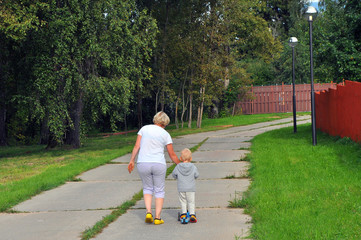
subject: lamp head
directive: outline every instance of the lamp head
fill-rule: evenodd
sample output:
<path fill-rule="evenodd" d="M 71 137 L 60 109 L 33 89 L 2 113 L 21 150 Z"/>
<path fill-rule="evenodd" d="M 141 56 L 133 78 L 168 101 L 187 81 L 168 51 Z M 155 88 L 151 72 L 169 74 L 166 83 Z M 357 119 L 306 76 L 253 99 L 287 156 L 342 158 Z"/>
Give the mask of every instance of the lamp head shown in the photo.
<path fill-rule="evenodd" d="M 291 37 L 288 42 L 289 46 L 291 47 L 295 47 L 297 45 L 298 41 L 299 40 L 295 37 Z"/>
<path fill-rule="evenodd" d="M 313 21 L 317 16 L 318 12 L 316 8 L 312 6 L 309 6 L 305 12 L 305 18 L 309 21 Z"/>

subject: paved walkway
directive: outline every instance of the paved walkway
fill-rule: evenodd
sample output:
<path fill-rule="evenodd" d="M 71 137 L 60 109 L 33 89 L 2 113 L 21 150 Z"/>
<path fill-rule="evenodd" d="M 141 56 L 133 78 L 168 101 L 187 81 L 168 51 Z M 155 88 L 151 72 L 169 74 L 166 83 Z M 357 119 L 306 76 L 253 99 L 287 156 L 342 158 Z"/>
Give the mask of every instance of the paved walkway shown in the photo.
<path fill-rule="evenodd" d="M 191 148 L 207 138 L 205 142 L 193 155 L 193 159 L 201 174 L 197 181 L 196 208 L 198 223 L 183 225 L 177 221 L 179 206 L 176 183 L 169 175 L 166 181 L 166 196 L 162 214 L 165 224 L 156 226 L 144 223 L 145 211 L 143 199 L 139 201 L 136 205 L 110 225 L 94 239 L 102 240 L 175 239 L 236 239 L 247 236 L 249 230 L 251 226 L 251 217 L 245 214 L 242 209 L 232 209 L 227 207 L 230 201 L 239 196 L 251 185 L 246 173 L 250 162 L 241 161 L 248 152 L 249 142 L 254 136 L 267 131 L 293 125 L 291 117 L 270 122 L 232 128 L 211 132 L 189 135 L 174 139 L 174 147 L 177 154 L 185 147 Z M 84 173 L 78 177 L 83 180 L 79 182 L 69 182 L 55 189 L 44 192 L 14 207 L 19 213 L 8 214 L 4 213 L 0 214 L 0 240 L 71 240 L 80 239 L 80 234 L 86 229 L 92 226 L 103 217 L 111 213 L 111 209 L 118 206 L 123 202 L 131 199 L 133 195 L 141 190 L 141 182 L 136 171 L 131 174 L 127 173 L 127 164 L 130 158 L 129 154 L 113 160 L 111 164 L 104 165 Z M 309 116 L 298 118 L 298 124 L 309 122 Z M 230 180 L 225 177 L 235 177 Z"/>

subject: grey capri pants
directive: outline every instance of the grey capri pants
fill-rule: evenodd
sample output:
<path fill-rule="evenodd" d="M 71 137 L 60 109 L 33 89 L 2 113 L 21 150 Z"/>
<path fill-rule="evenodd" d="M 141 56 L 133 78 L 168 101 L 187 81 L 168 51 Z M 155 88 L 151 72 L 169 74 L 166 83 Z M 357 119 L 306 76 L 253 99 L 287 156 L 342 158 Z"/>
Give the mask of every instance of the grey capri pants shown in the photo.
<path fill-rule="evenodd" d="M 157 163 L 147 163 L 139 162 L 141 163 L 137 163 L 137 169 L 143 184 L 143 194 L 149 194 L 153 195 L 154 193 L 155 198 L 164 198 L 165 194 L 164 187 L 165 189 L 165 180 L 166 170 L 167 168 L 165 164 Z"/>

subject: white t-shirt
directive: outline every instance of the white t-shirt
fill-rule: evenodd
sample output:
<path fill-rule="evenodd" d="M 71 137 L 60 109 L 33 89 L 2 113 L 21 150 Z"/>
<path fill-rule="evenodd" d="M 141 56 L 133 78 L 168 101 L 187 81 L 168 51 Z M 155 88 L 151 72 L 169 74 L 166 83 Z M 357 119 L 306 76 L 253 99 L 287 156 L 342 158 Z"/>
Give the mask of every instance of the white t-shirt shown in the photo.
<path fill-rule="evenodd" d="M 139 130 L 138 135 L 142 136 L 140 144 L 140 148 L 137 162 L 152 162 L 166 164 L 166 161 L 164 155 L 164 147 L 167 145 L 172 143 L 171 137 L 169 133 L 161 127 L 156 125 L 146 125 Z"/>

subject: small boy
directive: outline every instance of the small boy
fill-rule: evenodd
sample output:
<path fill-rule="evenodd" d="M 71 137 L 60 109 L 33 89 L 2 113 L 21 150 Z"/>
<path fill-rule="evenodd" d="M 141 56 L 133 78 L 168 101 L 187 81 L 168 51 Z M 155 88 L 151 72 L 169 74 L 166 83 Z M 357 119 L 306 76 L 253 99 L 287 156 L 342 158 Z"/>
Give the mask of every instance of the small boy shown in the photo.
<path fill-rule="evenodd" d="M 193 223 L 197 223 L 197 219 L 195 213 L 195 179 L 199 177 L 199 173 L 195 165 L 191 163 L 192 155 L 191 151 L 187 148 L 186 148 L 181 151 L 180 162 L 175 168 L 172 173 L 172 176 L 177 180 L 177 184 L 179 195 L 179 199 L 181 204 L 182 212 L 180 219 L 182 223 L 186 223 L 187 214 L 187 210 L 189 211 L 190 217 L 189 221 Z"/>

